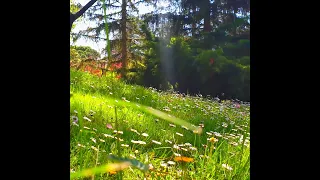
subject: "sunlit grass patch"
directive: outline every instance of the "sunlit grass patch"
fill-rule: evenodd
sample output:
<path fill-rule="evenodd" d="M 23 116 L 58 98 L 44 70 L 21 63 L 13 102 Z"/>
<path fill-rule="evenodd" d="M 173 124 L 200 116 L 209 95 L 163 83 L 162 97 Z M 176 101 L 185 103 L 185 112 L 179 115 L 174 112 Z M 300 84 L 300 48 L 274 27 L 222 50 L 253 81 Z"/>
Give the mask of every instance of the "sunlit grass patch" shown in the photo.
<path fill-rule="evenodd" d="M 73 174 L 84 173 L 90 177 L 94 174 L 94 179 L 114 179 L 121 176 L 125 179 L 155 179 L 159 178 L 176 179 L 250 179 L 250 105 L 237 105 L 229 101 L 219 103 L 213 100 L 174 93 L 161 92 L 151 88 L 147 88 L 131 85 L 105 77 L 98 78 L 85 73 L 71 71 L 71 86 L 72 96 L 70 100 L 70 166 Z M 127 158 L 136 160 L 150 167 L 145 173 L 136 168 L 132 168 L 132 164 L 125 164 L 118 169 L 111 169 L 102 171 L 94 170 L 89 173 L 82 170 L 103 167 L 107 164 L 114 163 L 109 157 L 110 153 L 116 156 L 120 148 L 120 158 Z"/>

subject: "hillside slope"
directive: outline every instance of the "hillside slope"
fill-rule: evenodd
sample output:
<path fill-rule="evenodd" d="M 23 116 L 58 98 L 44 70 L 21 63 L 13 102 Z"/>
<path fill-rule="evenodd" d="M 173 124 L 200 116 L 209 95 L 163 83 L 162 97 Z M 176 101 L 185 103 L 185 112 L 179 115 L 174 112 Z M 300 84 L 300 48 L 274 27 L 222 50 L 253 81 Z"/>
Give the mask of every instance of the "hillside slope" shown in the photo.
<path fill-rule="evenodd" d="M 143 163 L 152 164 L 153 169 L 144 176 L 139 170 L 130 168 L 123 171 L 123 178 L 128 179 L 140 179 L 161 176 L 172 179 L 182 176 L 194 179 L 249 179 L 250 160 L 250 106 L 235 104 L 229 101 L 221 103 L 199 97 L 193 97 L 174 93 L 160 92 L 155 89 L 126 84 L 119 80 L 108 77 L 99 78 L 90 74 L 71 70 L 70 90 L 72 94 L 70 101 L 70 163 L 71 171 L 78 171 L 108 163 L 107 155 L 111 153 L 117 154 L 117 141 L 121 146 L 121 156 L 134 158 Z M 197 126 L 203 127 L 203 132 L 199 135 L 184 127 L 164 120 L 131 105 L 118 106 L 116 102 L 138 103 L 142 105 L 149 106 L 185 120 Z M 179 162 L 172 163 L 177 156 L 190 157 L 193 161 L 184 166 Z M 115 179 L 118 173 L 97 174 L 94 179 Z M 117 119 L 119 126 L 117 130 L 114 123 Z"/>

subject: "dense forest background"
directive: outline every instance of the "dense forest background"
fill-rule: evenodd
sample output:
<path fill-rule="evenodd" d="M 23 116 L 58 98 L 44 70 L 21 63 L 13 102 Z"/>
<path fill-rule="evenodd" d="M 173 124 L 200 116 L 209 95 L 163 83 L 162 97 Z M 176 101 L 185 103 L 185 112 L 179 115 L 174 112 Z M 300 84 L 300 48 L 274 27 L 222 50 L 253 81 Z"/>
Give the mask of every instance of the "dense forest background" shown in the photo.
<path fill-rule="evenodd" d="M 88 19 L 96 25 L 76 33 L 71 30 L 71 40 L 75 41 L 80 37 L 98 41 L 107 41 L 107 46 L 101 53 L 89 47 L 81 46 L 70 46 L 70 55 L 71 65 L 80 69 L 85 62 L 90 64 L 100 69 L 103 76 L 110 71 L 118 73 L 117 77 L 131 83 L 164 90 L 173 90 L 183 93 L 209 95 L 213 98 L 217 96 L 221 99 L 239 99 L 243 101 L 250 101 L 250 0 L 169 0 L 166 13 L 155 7 L 164 0 L 111 0 L 107 1 L 96 1 L 78 20 Z M 140 14 L 138 5 L 143 3 L 157 9 L 151 13 Z M 76 12 L 84 6 L 71 0 L 71 12 Z M 72 29 L 77 25 L 73 24 Z"/>

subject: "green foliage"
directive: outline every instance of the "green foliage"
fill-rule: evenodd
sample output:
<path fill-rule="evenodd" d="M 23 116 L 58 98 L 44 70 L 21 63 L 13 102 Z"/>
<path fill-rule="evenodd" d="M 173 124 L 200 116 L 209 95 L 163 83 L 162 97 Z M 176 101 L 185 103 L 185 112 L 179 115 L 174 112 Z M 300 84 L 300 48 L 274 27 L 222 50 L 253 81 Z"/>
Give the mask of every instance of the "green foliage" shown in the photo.
<path fill-rule="evenodd" d="M 250 79 L 250 45 L 250 41 L 242 39 L 235 43 L 230 43 L 221 48 L 218 48 L 214 50 L 208 50 L 200 48 L 202 42 L 193 38 L 171 37 L 168 43 L 150 40 L 147 45 L 148 49 L 146 53 L 148 59 L 147 64 L 147 68 L 144 72 L 144 84 L 150 86 L 150 85 L 160 89 L 168 90 L 170 86 L 166 86 L 166 82 L 170 81 L 170 84 L 178 83 L 180 86 L 174 89 L 184 92 L 188 90 L 189 93 L 198 93 L 200 91 L 205 94 L 215 94 L 215 95 L 223 93 L 227 94 L 229 98 L 237 98 L 245 100 L 250 100 L 250 96 L 248 92 Z M 172 52 L 170 59 L 173 69 L 175 81 L 166 78 L 163 73 L 162 68 L 161 57 L 162 55 L 159 49 L 161 49 L 165 52 Z M 192 87 L 197 87 L 197 89 L 192 89 Z M 149 32 L 149 37 L 151 37 L 151 33 Z M 212 86 L 212 84 L 217 84 L 216 86 Z M 159 84 L 163 84 L 160 88 Z"/>
<path fill-rule="evenodd" d="M 81 58 L 77 50 L 73 48 L 70 48 L 70 61 L 73 62 L 80 62 L 81 60 Z"/>
<path fill-rule="evenodd" d="M 81 60 L 92 59 L 96 60 L 100 58 L 100 53 L 88 46 L 70 46 L 70 52 L 72 53 L 70 58 L 72 59 L 75 58 L 78 60 L 80 59 Z"/>
<path fill-rule="evenodd" d="M 174 1 L 170 1 L 169 6 L 178 6 L 181 11 L 175 12 L 166 12 L 162 13 L 155 11 L 151 13 L 135 16 L 134 13 L 138 11 L 137 3 L 153 4 L 157 1 L 142 1 L 134 2 L 128 1 L 126 22 L 127 38 L 127 44 L 125 48 L 120 42 L 124 42 L 121 33 L 121 11 L 124 11 L 121 1 L 110 0 L 102 3 L 98 2 L 97 6 L 88 10 L 87 14 L 90 20 L 96 21 L 96 27 L 90 27 L 79 34 L 83 35 L 87 34 L 90 38 L 98 36 L 103 30 L 108 29 L 112 34 L 112 38 L 107 44 L 106 50 L 110 55 L 115 51 L 117 55 L 111 57 L 110 61 L 117 61 L 123 52 L 127 52 L 127 58 L 128 62 L 126 74 L 123 78 L 129 83 L 155 87 L 159 89 L 166 90 L 172 89 L 172 85 L 180 84 L 173 89 L 181 92 L 195 94 L 199 93 L 214 96 L 225 94 L 225 98 L 237 98 L 246 101 L 250 100 L 250 56 L 250 10 L 247 0 L 233 1 L 206 1 L 202 0 L 198 1 L 192 0 Z M 105 11 L 97 11 L 102 8 Z M 109 41 L 108 35 L 106 40 Z M 104 22 L 101 21 L 105 18 Z"/>
<path fill-rule="evenodd" d="M 77 4 L 73 1 L 75 0 L 71 0 L 70 3 L 70 11 L 71 13 L 75 13 L 79 11 L 81 7 L 81 4 L 77 3 Z"/>
<path fill-rule="evenodd" d="M 74 0 L 70 0 L 70 12 L 74 14 L 74 13 L 78 12 L 81 8 L 82 7 L 80 3 L 76 3 Z M 76 24 L 77 23 L 73 23 L 71 30 L 73 30 L 75 28 Z M 80 17 L 80 19 L 78 21 L 82 19 Z"/>
<path fill-rule="evenodd" d="M 250 56 L 250 40 L 245 39 L 241 39 L 236 43 L 230 43 L 226 45 L 223 49 L 225 55 L 231 58 L 240 58 L 244 56 Z"/>

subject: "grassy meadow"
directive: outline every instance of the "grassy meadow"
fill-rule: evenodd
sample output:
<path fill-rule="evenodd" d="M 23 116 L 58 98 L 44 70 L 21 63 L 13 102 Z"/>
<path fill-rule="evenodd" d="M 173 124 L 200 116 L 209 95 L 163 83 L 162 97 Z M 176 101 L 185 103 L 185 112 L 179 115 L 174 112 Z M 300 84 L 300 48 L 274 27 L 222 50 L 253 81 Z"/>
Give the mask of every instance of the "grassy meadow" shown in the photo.
<path fill-rule="evenodd" d="M 70 179 L 175 179 L 218 180 L 222 179 L 243 180 L 250 179 L 250 106 L 245 104 L 237 104 L 231 101 L 224 101 L 220 103 L 209 98 L 205 98 L 200 95 L 192 96 L 170 92 L 164 92 L 151 88 L 146 88 L 134 85 L 129 85 L 113 77 L 98 77 L 87 73 L 71 70 L 71 80 L 70 89 L 71 93 L 70 104 Z"/>

